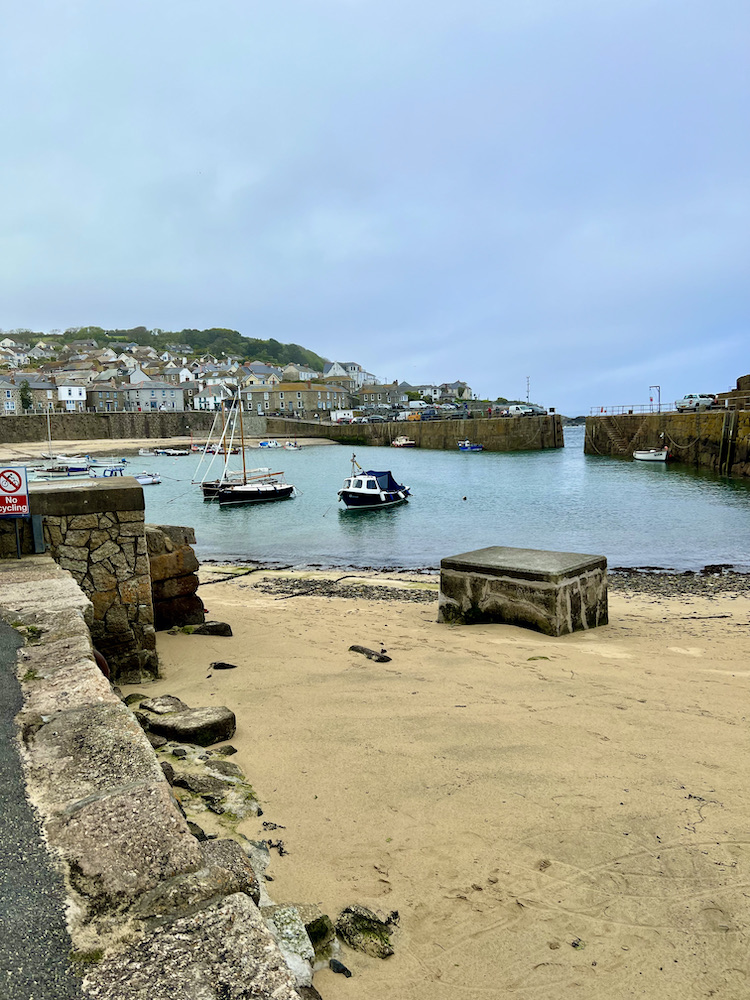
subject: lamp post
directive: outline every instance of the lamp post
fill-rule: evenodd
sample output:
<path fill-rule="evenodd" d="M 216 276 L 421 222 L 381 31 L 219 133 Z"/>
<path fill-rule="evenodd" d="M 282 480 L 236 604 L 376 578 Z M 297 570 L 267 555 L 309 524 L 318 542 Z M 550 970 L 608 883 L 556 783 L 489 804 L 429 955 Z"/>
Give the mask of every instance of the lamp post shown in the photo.
<path fill-rule="evenodd" d="M 657 412 L 660 413 L 660 385 L 653 385 L 649 387 L 650 390 L 655 389 L 657 390 Z M 650 401 L 653 402 L 653 396 Z"/>

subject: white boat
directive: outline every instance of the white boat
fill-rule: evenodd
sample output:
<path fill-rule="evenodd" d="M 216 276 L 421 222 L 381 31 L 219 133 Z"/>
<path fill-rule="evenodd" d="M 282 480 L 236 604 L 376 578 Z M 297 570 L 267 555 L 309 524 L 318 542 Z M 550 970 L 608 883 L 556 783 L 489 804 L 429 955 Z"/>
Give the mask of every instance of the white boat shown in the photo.
<path fill-rule="evenodd" d="M 145 472 L 135 474 L 134 477 L 141 486 L 153 485 L 157 485 L 161 483 L 161 479 L 158 473 Z"/>
<path fill-rule="evenodd" d="M 295 441 L 287 441 L 284 445 L 285 450 L 301 450 L 301 446 Z"/>
<path fill-rule="evenodd" d="M 416 441 L 407 437 L 402 435 L 395 438 L 391 443 L 391 447 L 404 448 L 412 448 L 416 447 Z"/>
<path fill-rule="evenodd" d="M 278 448 L 282 447 L 279 441 L 272 439 L 260 441 L 258 447 L 261 448 Z"/>
<path fill-rule="evenodd" d="M 140 448 L 138 451 L 138 455 L 142 457 L 156 457 L 156 452 L 147 448 Z"/>
<path fill-rule="evenodd" d="M 483 445 L 474 443 L 467 439 L 466 440 L 458 441 L 458 447 L 460 451 L 471 452 L 479 452 L 483 451 Z"/>
<path fill-rule="evenodd" d="M 670 456 L 667 446 L 661 449 L 653 449 L 637 450 L 633 452 L 633 458 L 640 461 L 659 462 L 667 462 Z"/>
<path fill-rule="evenodd" d="M 163 448 L 165 449 L 155 449 L 155 455 L 161 455 L 171 457 L 181 457 L 190 455 L 190 451 L 186 449 Z"/>

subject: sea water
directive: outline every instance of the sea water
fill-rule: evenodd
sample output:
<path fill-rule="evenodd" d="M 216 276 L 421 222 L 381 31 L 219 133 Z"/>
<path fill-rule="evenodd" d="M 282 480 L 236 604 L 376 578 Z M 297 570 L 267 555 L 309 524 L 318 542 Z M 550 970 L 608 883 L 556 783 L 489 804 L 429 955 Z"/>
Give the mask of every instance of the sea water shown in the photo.
<path fill-rule="evenodd" d="M 135 472 L 146 466 L 162 475 L 162 485 L 144 488 L 147 522 L 194 526 L 199 559 L 242 559 L 281 564 L 370 567 L 439 568 L 440 558 L 491 545 L 525 547 L 606 555 L 610 566 L 648 566 L 684 570 L 722 563 L 750 571 L 750 481 L 715 476 L 672 464 L 649 463 L 583 454 L 583 428 L 566 428 L 564 449 L 507 453 L 445 451 L 333 445 L 307 446 L 298 451 L 248 449 L 247 466 L 269 466 L 298 488 L 297 498 L 263 505 L 225 508 L 203 501 L 200 488 L 191 485 L 200 457 L 130 459 L 129 470 Z M 391 470 L 396 480 L 410 488 L 413 497 L 407 504 L 375 511 L 345 511 L 336 494 L 351 469 L 352 452 L 363 469 Z"/>

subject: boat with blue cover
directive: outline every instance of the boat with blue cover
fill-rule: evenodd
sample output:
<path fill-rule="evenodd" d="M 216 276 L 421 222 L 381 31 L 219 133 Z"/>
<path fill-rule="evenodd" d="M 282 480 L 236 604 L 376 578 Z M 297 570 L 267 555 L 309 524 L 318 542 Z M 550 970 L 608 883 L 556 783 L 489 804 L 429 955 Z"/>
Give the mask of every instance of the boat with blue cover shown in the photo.
<path fill-rule="evenodd" d="M 361 510 L 388 507 L 407 502 L 410 493 L 409 489 L 395 480 L 390 470 L 386 471 L 362 470 L 353 454 L 351 476 L 344 481 L 342 489 L 338 491 L 338 497 L 349 510 L 357 509 Z"/>

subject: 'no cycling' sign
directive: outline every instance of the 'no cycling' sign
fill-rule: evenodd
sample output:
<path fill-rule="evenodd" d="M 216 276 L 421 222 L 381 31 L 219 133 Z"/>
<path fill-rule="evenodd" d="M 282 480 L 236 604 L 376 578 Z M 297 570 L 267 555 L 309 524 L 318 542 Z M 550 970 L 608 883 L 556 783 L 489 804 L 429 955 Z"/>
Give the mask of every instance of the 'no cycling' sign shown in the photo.
<path fill-rule="evenodd" d="M 0 467 L 0 517 L 28 517 L 30 513 L 27 476 L 27 471 L 25 467 Z"/>

